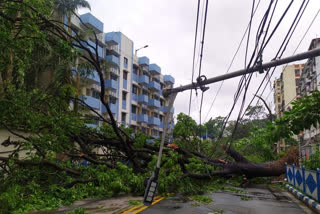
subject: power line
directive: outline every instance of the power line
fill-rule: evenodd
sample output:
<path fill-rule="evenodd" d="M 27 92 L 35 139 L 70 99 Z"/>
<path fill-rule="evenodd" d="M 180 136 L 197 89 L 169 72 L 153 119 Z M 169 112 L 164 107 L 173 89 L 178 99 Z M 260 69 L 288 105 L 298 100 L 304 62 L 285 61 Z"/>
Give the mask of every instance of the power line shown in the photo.
<path fill-rule="evenodd" d="M 192 81 L 191 81 L 192 83 L 194 78 L 195 62 L 195 58 L 197 42 L 198 26 L 199 16 L 200 4 L 201 0 L 198 0 L 197 13 L 196 23 L 195 34 L 194 46 L 193 55 L 192 72 Z M 190 116 L 191 105 L 192 93 L 193 90 L 191 90 L 190 93 L 189 110 L 188 115 Z"/>
<path fill-rule="evenodd" d="M 233 57 L 230 64 L 229 65 L 226 73 L 228 73 L 230 70 L 237 55 L 240 49 L 242 44 L 251 24 L 251 18 L 242 37 L 240 42 L 234 55 L 233 56 Z M 206 121 L 209 114 L 210 113 L 213 106 L 220 91 L 223 85 L 224 81 L 222 81 L 214 98 L 207 113 L 204 121 Z M 254 16 L 260 4 L 261 0 L 259 0 L 259 1 L 254 11 L 253 16 Z"/>

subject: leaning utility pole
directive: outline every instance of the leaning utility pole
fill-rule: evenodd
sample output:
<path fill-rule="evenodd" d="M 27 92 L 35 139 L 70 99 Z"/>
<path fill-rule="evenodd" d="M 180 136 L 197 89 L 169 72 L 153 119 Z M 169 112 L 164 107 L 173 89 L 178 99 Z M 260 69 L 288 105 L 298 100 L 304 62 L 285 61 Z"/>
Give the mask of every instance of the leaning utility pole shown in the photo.
<path fill-rule="evenodd" d="M 186 90 L 202 88 L 206 85 L 233 78 L 247 74 L 256 72 L 263 73 L 267 69 L 274 67 L 292 62 L 306 59 L 318 56 L 320 56 L 320 48 L 315 49 L 295 55 L 290 57 L 274 60 L 270 62 L 264 64 L 256 65 L 247 69 L 243 69 L 230 73 L 208 79 L 201 80 L 200 78 L 198 82 L 170 89 L 164 89 L 162 95 L 169 98 L 169 106 L 168 111 L 165 116 L 165 120 L 164 129 L 162 136 L 156 169 L 152 174 L 152 175 L 148 180 L 144 196 L 144 205 L 151 205 L 154 196 L 158 185 L 158 175 L 160 170 L 160 166 L 162 154 L 162 152 L 164 145 L 164 139 L 167 131 L 168 119 L 170 115 L 170 110 L 172 107 L 175 99 L 178 93 Z"/>

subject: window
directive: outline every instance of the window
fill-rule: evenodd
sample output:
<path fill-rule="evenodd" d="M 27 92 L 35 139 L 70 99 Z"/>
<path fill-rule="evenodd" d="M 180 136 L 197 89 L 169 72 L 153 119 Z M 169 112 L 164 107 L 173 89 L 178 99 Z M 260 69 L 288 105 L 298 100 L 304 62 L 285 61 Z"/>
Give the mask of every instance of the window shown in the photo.
<path fill-rule="evenodd" d="M 100 92 L 93 90 L 92 93 L 92 97 L 96 98 L 97 99 L 101 98 L 100 97 Z"/>
<path fill-rule="evenodd" d="M 122 100 L 125 101 L 126 101 L 127 93 L 126 92 L 122 92 Z"/>
<path fill-rule="evenodd" d="M 127 66 L 128 64 L 128 60 L 125 56 L 124 58 L 124 65 Z"/>
<path fill-rule="evenodd" d="M 126 80 L 127 80 L 128 73 L 124 71 L 123 72 L 123 79 Z"/>
<path fill-rule="evenodd" d="M 278 95 L 278 102 L 280 102 L 280 97 Z"/>
<path fill-rule="evenodd" d="M 91 90 L 87 88 L 86 90 L 86 94 L 87 96 L 91 96 Z"/>
<path fill-rule="evenodd" d="M 133 105 L 132 104 L 131 112 L 135 114 L 136 114 L 137 110 L 137 106 Z"/>
<path fill-rule="evenodd" d="M 111 104 L 116 104 L 117 100 L 117 98 L 112 96 L 110 96 L 109 101 Z"/>
<path fill-rule="evenodd" d="M 134 67 L 133 70 L 133 74 L 134 74 L 138 75 L 138 71 L 136 67 Z"/>
<path fill-rule="evenodd" d="M 126 113 L 122 112 L 121 115 L 121 121 L 125 123 L 126 121 Z"/>
<path fill-rule="evenodd" d="M 298 86 L 300 81 L 298 80 L 300 79 L 296 79 L 296 86 Z"/>
<path fill-rule="evenodd" d="M 117 81 L 118 77 L 114 74 L 112 73 L 110 73 L 110 79 Z"/>
<path fill-rule="evenodd" d="M 300 69 L 296 69 L 295 71 L 295 75 L 298 76 L 300 76 Z"/>
<path fill-rule="evenodd" d="M 143 108 L 142 110 L 142 114 L 148 114 L 148 110 L 147 110 Z"/>
<path fill-rule="evenodd" d="M 137 86 L 133 85 L 132 88 L 132 93 L 134 94 L 138 94 L 138 90 Z"/>

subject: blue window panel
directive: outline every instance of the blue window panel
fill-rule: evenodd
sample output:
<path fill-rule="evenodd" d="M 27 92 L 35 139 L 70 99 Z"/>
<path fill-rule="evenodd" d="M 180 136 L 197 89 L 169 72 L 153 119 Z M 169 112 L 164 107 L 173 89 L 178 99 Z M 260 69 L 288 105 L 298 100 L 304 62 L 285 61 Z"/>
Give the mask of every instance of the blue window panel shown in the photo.
<path fill-rule="evenodd" d="M 136 121 L 137 121 L 137 114 L 133 113 L 131 113 L 131 120 Z"/>
<path fill-rule="evenodd" d="M 103 32 L 103 28 L 104 26 L 103 22 L 102 22 L 90 13 L 88 13 L 81 15 L 80 18 L 82 21 L 84 23 L 88 25 L 94 29 L 94 30 L 99 32 L 101 33 Z"/>
<path fill-rule="evenodd" d="M 160 118 L 153 117 L 149 117 L 148 124 L 154 126 L 160 126 Z"/>
<path fill-rule="evenodd" d="M 127 80 L 123 79 L 123 88 L 126 89 L 127 89 Z"/>
<path fill-rule="evenodd" d="M 153 81 L 148 84 L 148 88 L 155 91 L 160 91 L 161 89 L 160 83 Z"/>
<path fill-rule="evenodd" d="M 95 109 L 100 110 L 100 102 L 101 104 L 100 100 L 90 96 L 85 95 L 81 95 L 80 97 L 86 104 Z"/>
<path fill-rule="evenodd" d="M 139 116 L 138 114 L 138 122 L 141 122 L 148 123 L 148 115 L 144 114 L 140 114 Z"/>
<path fill-rule="evenodd" d="M 117 105 L 115 104 L 109 103 L 109 107 L 112 113 L 115 114 L 116 114 L 117 110 Z M 107 113 L 107 111 L 104 105 L 102 105 L 102 113 Z"/>
<path fill-rule="evenodd" d="M 138 83 L 144 85 L 148 85 L 149 83 L 149 77 L 145 75 L 140 75 L 138 81 Z"/>
<path fill-rule="evenodd" d="M 111 62 L 112 62 L 118 66 L 120 65 L 120 61 L 119 57 L 113 56 L 115 55 L 108 55 L 104 58 L 107 60 Z"/>
<path fill-rule="evenodd" d="M 94 69 L 90 75 L 89 74 L 87 78 L 97 83 L 100 83 L 100 79 L 98 74 Z"/>
<path fill-rule="evenodd" d="M 108 80 L 105 80 L 105 87 L 108 89 L 117 90 L 118 88 L 118 82 L 112 79 Z"/>
<path fill-rule="evenodd" d="M 160 108 L 160 101 L 159 100 L 151 99 L 148 101 L 148 106 L 151 107 L 156 108 Z"/>
<path fill-rule="evenodd" d="M 164 113 L 168 112 L 168 106 L 161 106 L 160 111 L 164 112 Z M 174 113 L 174 108 L 172 107 L 170 111 L 172 113 Z"/>
<path fill-rule="evenodd" d="M 160 122 L 160 126 L 159 127 L 163 129 L 164 127 L 164 123 L 162 122 Z"/>
<path fill-rule="evenodd" d="M 147 104 L 149 99 L 148 100 L 148 96 L 146 95 L 139 95 L 138 98 L 138 102 L 141 103 Z"/>
<path fill-rule="evenodd" d="M 168 84 L 174 84 L 175 83 L 175 79 L 170 75 L 164 75 L 164 82 Z"/>
<path fill-rule="evenodd" d="M 149 58 L 145 56 L 143 57 L 139 57 L 139 61 L 138 59 L 139 65 L 149 65 Z"/>
<path fill-rule="evenodd" d="M 138 82 L 139 76 L 133 73 L 132 74 L 132 80 L 136 82 Z"/>
<path fill-rule="evenodd" d="M 124 63 L 124 68 L 127 69 L 128 69 L 128 64 Z"/>
<path fill-rule="evenodd" d="M 161 68 L 156 64 L 150 64 L 149 67 L 149 72 L 154 75 L 158 75 L 161 74 Z"/>
<path fill-rule="evenodd" d="M 138 95 L 133 93 L 132 94 L 132 100 L 138 102 Z"/>
<path fill-rule="evenodd" d="M 109 32 L 111 33 L 106 33 L 105 36 L 105 42 L 110 44 L 112 45 L 116 45 L 121 43 L 121 37 L 120 32 Z"/>
<path fill-rule="evenodd" d="M 126 110 L 126 101 L 124 100 L 122 100 L 122 109 Z"/>

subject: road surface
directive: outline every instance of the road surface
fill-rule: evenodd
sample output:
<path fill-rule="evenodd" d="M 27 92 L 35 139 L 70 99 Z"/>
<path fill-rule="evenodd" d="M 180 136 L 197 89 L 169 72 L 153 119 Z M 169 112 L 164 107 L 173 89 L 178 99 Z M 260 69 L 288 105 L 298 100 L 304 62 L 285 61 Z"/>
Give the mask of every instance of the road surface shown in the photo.
<path fill-rule="evenodd" d="M 313 213 L 307 207 L 300 203 L 291 196 L 287 192 L 275 191 L 263 186 L 254 187 L 245 189 L 246 193 L 220 192 L 217 193 L 205 194 L 213 199 L 213 202 L 209 204 L 198 204 L 193 201 L 187 200 L 183 196 L 178 196 L 168 199 L 164 199 L 150 207 L 139 213 L 144 214 L 217 214 L 221 213 L 226 214 L 285 214 L 294 214 Z"/>

